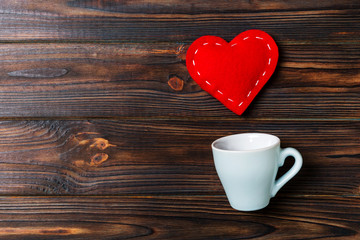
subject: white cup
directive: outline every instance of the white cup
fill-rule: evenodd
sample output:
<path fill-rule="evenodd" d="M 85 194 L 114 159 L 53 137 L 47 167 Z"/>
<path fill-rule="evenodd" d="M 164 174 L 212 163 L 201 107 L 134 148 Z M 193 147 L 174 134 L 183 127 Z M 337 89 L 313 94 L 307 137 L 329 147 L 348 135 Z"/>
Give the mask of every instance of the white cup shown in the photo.
<path fill-rule="evenodd" d="M 218 139 L 212 143 L 212 148 L 215 166 L 216 170 L 224 189 L 230 204 L 234 209 L 242 211 L 252 211 L 261 209 L 267 206 L 270 202 L 270 198 L 274 197 L 281 187 L 285 185 L 289 180 L 297 174 L 302 165 L 302 156 L 296 149 L 290 148 L 280 149 L 280 139 L 273 135 L 261 133 L 245 133 L 227 136 Z M 285 159 L 289 156 L 295 157 L 295 162 L 291 169 L 277 180 L 275 178 L 279 167 L 283 166 Z"/>

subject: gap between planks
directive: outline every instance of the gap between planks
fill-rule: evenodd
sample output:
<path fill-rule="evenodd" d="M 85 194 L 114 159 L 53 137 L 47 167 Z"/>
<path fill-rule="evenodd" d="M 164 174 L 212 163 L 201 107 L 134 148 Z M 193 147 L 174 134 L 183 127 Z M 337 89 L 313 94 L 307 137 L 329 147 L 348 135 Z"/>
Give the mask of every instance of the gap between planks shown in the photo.
<path fill-rule="evenodd" d="M 101 116 L 87 116 L 83 117 L 71 116 L 49 117 L 43 116 L 45 117 L 0 117 L 0 121 L 33 121 L 56 120 L 80 120 L 78 121 L 87 120 L 147 120 L 164 121 L 168 120 L 189 121 L 219 120 L 234 121 L 240 121 L 238 120 L 245 121 L 303 121 L 301 122 L 316 121 L 320 122 L 323 121 L 346 121 L 353 122 L 360 121 L 360 118 L 269 118 L 249 117 L 249 118 L 241 116 L 235 117 L 237 116 L 231 117 L 199 117 L 193 116 L 185 117 L 187 116 L 182 117 L 176 116 L 142 116 L 136 117 L 130 116 L 132 117 L 120 116 L 116 117 L 116 116 L 107 117 Z"/>
<path fill-rule="evenodd" d="M 163 45 L 170 44 L 190 44 L 194 41 L 187 40 L 181 41 L 176 41 L 170 40 L 166 41 L 150 40 L 107 40 L 82 40 L 78 39 L 74 40 L 60 39 L 53 39 L 49 40 L 47 39 L 41 40 L 37 39 L 33 40 L 25 39 L 27 40 L 0 40 L 0 44 L 31 44 L 52 44 L 50 43 L 59 44 L 102 44 L 106 45 L 117 44 L 132 44 L 136 45 L 141 44 L 165 44 Z M 332 45 L 358 45 L 360 42 L 360 40 L 351 39 L 346 41 L 342 40 L 325 41 L 319 40 L 310 40 L 312 41 L 305 40 L 301 40 L 297 41 L 293 40 L 286 41 L 278 40 L 275 42 L 279 45 L 327 45 L 331 46 Z"/>
<path fill-rule="evenodd" d="M 171 194 L 162 193 L 146 194 L 125 193 L 123 194 L 111 195 L 107 194 L 101 195 L 102 194 L 94 195 L 96 194 L 82 195 L 12 195 L 14 194 L 8 195 L 5 194 L 3 195 L 0 194 L 0 199 L 11 198 L 31 198 L 48 199 L 65 198 L 69 199 L 74 198 L 119 198 L 117 199 L 124 198 L 160 198 L 158 199 L 165 198 L 163 199 L 172 198 L 177 198 L 181 199 L 186 198 L 207 198 L 205 197 L 214 198 L 219 197 L 226 198 L 225 194 L 214 193 L 214 194 L 209 193 L 199 194 L 200 193 L 194 194 L 185 193 Z M 344 194 L 340 195 L 328 194 L 287 194 L 281 193 L 274 198 L 319 198 L 323 199 L 340 198 L 360 198 L 360 191 L 359 194 Z"/>

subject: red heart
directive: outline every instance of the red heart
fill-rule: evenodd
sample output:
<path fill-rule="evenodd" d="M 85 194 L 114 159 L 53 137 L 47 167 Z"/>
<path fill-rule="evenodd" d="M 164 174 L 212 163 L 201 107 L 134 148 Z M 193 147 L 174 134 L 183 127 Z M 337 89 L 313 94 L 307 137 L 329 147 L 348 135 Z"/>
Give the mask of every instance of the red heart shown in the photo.
<path fill-rule="evenodd" d="M 187 68 L 192 78 L 206 91 L 216 98 L 232 111 L 239 115 L 243 113 L 274 72 L 278 59 L 278 48 L 274 40 L 265 32 L 258 30 L 249 30 L 240 34 L 229 43 L 219 37 L 213 36 L 205 36 L 201 37 L 191 44 L 186 55 L 186 62 Z"/>

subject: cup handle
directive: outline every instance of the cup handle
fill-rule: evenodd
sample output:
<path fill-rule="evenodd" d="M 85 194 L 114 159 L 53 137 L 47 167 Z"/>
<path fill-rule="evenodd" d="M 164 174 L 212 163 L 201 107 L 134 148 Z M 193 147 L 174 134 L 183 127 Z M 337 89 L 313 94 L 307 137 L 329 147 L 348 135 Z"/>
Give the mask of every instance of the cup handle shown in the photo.
<path fill-rule="evenodd" d="M 289 156 L 293 156 L 295 160 L 295 162 L 291 169 L 282 176 L 277 180 L 275 181 L 271 194 L 273 198 L 279 190 L 292 178 L 297 174 L 302 166 L 303 160 L 301 154 L 296 149 L 292 148 L 285 148 L 280 151 L 280 153 L 278 165 L 280 167 L 284 165 L 285 159 Z"/>

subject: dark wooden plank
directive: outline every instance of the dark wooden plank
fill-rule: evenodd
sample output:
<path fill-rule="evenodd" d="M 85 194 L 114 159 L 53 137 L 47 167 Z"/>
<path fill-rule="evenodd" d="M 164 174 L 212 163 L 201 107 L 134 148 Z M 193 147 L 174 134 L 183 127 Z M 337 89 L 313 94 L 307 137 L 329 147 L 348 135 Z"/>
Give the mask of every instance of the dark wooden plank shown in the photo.
<path fill-rule="evenodd" d="M 109 0 L 72 0 L 67 3 L 68 6 L 75 7 L 82 9 L 88 9 L 108 12 L 125 13 L 147 13 L 156 14 L 163 13 L 182 14 L 187 13 L 191 14 L 241 12 L 248 12 L 280 10 L 301 10 L 324 9 L 346 9 L 360 7 L 359 2 L 354 0 L 346 0 L 341 2 L 334 0 L 323 1 L 316 3 L 309 1 L 302 1 L 292 0 L 288 1 L 284 0 L 262 1 L 228 1 L 224 0 L 214 1 L 209 0 L 203 1 L 187 1 L 175 0 L 171 1 L 171 5 L 167 0 L 159 0 L 145 1 L 138 0 L 126 2 Z"/>
<path fill-rule="evenodd" d="M 351 42 L 355 39 L 359 40 L 359 4 L 357 0 L 340 2 L 332 1 L 323 3 L 304 1 L 300 3 L 281 1 L 270 2 L 226 1 L 193 1 L 185 3 L 176 1 L 171 4 L 162 1 L 142 2 L 136 1 L 132 3 L 120 1 L 73 1 L 63 0 L 47 2 L 41 1 L 15 1 L 7 0 L 2 2 L 0 9 L 0 26 L 1 30 L 0 41 L 31 41 L 48 40 L 91 41 L 97 40 L 108 41 L 192 41 L 199 36 L 211 34 L 218 35 L 230 40 L 238 33 L 251 28 L 257 28 L 267 31 L 278 40 L 299 41 L 303 42 L 314 41 L 330 41 Z"/>
<path fill-rule="evenodd" d="M 271 11 L 283 11 L 290 10 L 295 11 L 308 10 L 355 9 L 360 7 L 359 1 L 353 0 L 345 0 L 340 2 L 336 0 L 330 0 L 318 2 L 308 1 L 286 0 L 260 1 L 234 1 L 220 0 L 216 1 L 206 0 L 196 0 L 190 1 L 172 0 L 170 4 L 167 0 L 149 0 L 145 2 L 140 0 L 125 1 L 113 0 L 58 0 L 50 2 L 43 2 L 40 0 L 34 0 L 30 2 L 23 0 L 13 1 L 5 0 L 2 4 L 2 8 L 5 12 L 23 13 L 25 9 L 32 13 L 37 11 L 45 13 L 74 15 L 87 16 L 87 15 L 98 16 L 129 13 L 160 14 L 186 14 L 225 13 Z"/>
<path fill-rule="evenodd" d="M 184 119 L 180 120 L 121 120 L 117 121 L 103 120 L 81 121 L 5 121 L 0 123 L 0 184 L 0 193 L 10 195 L 52 195 L 147 194 L 177 194 L 181 193 L 192 194 L 222 194 L 223 190 L 214 169 L 210 146 L 211 142 L 217 138 L 225 135 L 242 132 L 265 132 L 277 135 L 281 138 L 283 147 L 296 147 L 304 156 L 304 166 L 300 173 L 287 185 L 282 189 L 280 194 L 295 196 L 318 195 L 360 195 L 360 164 L 359 160 L 360 121 L 315 121 L 247 120 L 193 121 Z M 292 164 L 290 159 L 285 168 L 279 172 L 283 172 Z"/>
<path fill-rule="evenodd" d="M 0 197 L 0 215 L 2 220 L 0 224 L 0 238 L 5 239 L 129 239 L 137 238 L 142 239 L 246 239 L 255 238 L 280 240 L 295 239 L 358 239 L 360 235 L 360 197 L 334 197 L 330 196 L 316 197 L 298 197 L 273 199 L 269 206 L 262 210 L 254 212 L 241 212 L 235 211 L 230 208 L 224 195 L 217 196 L 147 196 L 95 197 Z"/>
<path fill-rule="evenodd" d="M 238 117 L 204 91 L 190 78 L 185 65 L 185 56 L 188 45 L 172 43 L 143 44 L 0 44 L 0 117 L 151 117 L 195 117 L 222 117 L 235 118 Z M 355 67 L 360 65 L 359 45 L 351 44 L 305 45 L 289 43 L 280 43 L 280 61 L 276 72 L 254 101 L 244 116 L 249 117 L 274 118 L 343 118 L 360 118 L 360 85 L 359 70 Z"/>

